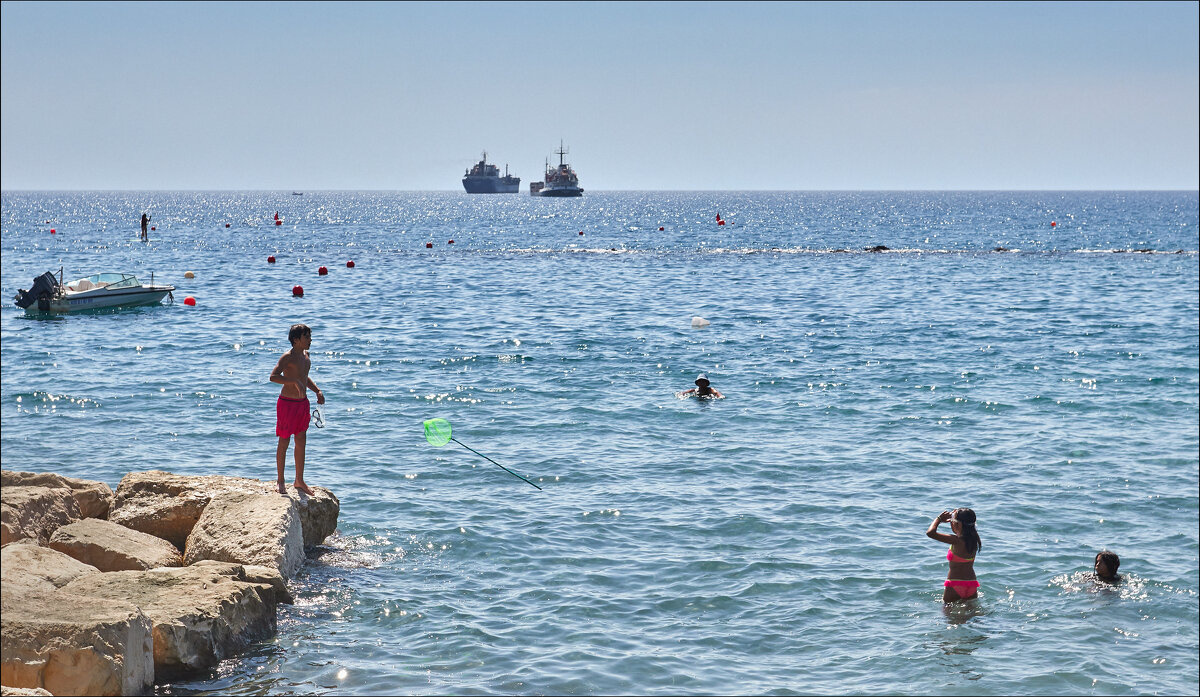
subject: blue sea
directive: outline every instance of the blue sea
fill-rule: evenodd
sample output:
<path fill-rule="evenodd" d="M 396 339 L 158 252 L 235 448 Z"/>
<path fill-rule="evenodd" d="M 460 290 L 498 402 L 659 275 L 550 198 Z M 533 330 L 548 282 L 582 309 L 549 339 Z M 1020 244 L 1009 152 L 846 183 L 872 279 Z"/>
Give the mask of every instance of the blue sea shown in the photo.
<path fill-rule="evenodd" d="M 139 469 L 274 478 L 276 386 L 267 381 L 294 322 L 312 326 L 313 380 L 326 392 L 326 428 L 309 430 L 306 480 L 341 497 L 340 526 L 296 578 L 297 604 L 280 608 L 279 635 L 205 675 L 158 687 L 158 694 L 708 694 L 713 693 L 1196 694 L 1200 677 L 1200 207 L 1197 192 L 592 192 L 574 200 L 436 192 L 11 192 L 3 192 L 0 334 L 3 466 L 107 481 Z M 62 267 L 66 279 L 119 270 L 175 285 L 174 304 L 49 318 L 25 316 L 8 299 L 40 273 Z M 923 534 L 933 516 L 959 506 L 978 513 L 980 601 L 962 608 L 942 605 L 946 548 Z M 422 421 L 445 417 L 458 440 L 542 486 L 537 490 L 455 443 L 438 448 L 424 441 Z M 1106 548 L 1121 555 L 1122 585 L 1099 588 L 1088 575 L 1095 553 Z M 677 396 L 703 371 L 725 398 L 705 401 Z M 152 214 L 150 242 L 138 241 L 138 216 Z"/>

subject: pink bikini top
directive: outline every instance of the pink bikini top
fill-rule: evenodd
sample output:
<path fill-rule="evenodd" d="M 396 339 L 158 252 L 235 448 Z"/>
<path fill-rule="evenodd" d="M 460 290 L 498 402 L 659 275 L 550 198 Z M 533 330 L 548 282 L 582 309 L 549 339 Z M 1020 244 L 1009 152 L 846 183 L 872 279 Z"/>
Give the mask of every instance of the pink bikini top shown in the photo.
<path fill-rule="evenodd" d="M 947 557 L 947 561 L 958 563 L 962 563 L 973 562 L 975 557 L 968 558 L 964 558 L 956 556 L 953 551 L 953 548 L 948 550 Z"/>

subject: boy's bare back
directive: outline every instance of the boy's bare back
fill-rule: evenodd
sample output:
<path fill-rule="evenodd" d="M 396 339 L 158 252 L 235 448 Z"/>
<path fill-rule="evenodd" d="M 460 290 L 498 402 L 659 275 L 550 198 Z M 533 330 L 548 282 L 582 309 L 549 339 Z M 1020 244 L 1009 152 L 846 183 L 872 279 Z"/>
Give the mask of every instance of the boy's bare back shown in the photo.
<path fill-rule="evenodd" d="M 272 372 L 272 378 L 281 377 L 285 380 L 281 390 L 280 397 L 299 400 L 307 398 L 307 385 L 311 362 L 307 351 L 294 346 L 282 354 L 275 368 Z"/>

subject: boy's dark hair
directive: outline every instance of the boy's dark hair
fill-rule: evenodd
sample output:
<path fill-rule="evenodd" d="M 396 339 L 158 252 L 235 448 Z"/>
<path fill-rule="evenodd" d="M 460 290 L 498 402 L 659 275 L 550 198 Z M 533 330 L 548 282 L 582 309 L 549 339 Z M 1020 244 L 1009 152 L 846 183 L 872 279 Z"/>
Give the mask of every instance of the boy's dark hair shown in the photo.
<path fill-rule="evenodd" d="M 1119 558 L 1117 554 L 1107 550 L 1103 550 L 1096 555 L 1095 561 L 1104 561 L 1110 573 L 1114 575 L 1116 574 L 1120 564 Z"/>
<path fill-rule="evenodd" d="M 291 326 L 288 336 L 289 342 L 293 344 L 302 337 L 307 336 L 311 336 L 312 333 L 310 328 L 304 324 L 296 324 Z"/>

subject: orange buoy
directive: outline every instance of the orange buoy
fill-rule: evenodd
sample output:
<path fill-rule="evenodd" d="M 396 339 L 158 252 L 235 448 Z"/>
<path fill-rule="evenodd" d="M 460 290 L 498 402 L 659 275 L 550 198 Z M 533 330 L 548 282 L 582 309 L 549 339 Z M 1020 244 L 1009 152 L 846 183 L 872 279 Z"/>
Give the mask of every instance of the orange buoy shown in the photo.
<path fill-rule="evenodd" d="M 318 274 L 321 275 L 326 275 L 328 274 L 328 270 L 326 266 L 320 266 L 318 269 Z"/>
<path fill-rule="evenodd" d="M 293 296 L 298 297 L 303 297 L 304 293 L 303 287 L 299 285 L 295 285 L 292 290 Z"/>
<path fill-rule="evenodd" d="M 189 279 L 193 279 L 195 276 L 194 272 L 189 270 L 190 271 L 185 271 L 184 276 L 184 278 Z"/>
<path fill-rule="evenodd" d="M 432 248 L 433 246 L 432 242 L 427 242 L 425 245 L 426 248 Z"/>
<path fill-rule="evenodd" d="M 280 226 L 282 225 L 282 221 L 280 220 L 276 220 L 275 223 L 276 226 Z"/>
<path fill-rule="evenodd" d="M 346 263 L 346 267 L 349 268 L 354 268 L 356 263 L 352 260 L 348 260 Z"/>
<path fill-rule="evenodd" d="M 196 306 L 196 301 L 194 297 L 189 295 L 185 297 L 184 301 L 184 305 L 189 306 Z"/>
<path fill-rule="evenodd" d="M 277 262 L 275 256 L 271 255 L 267 257 L 267 262 L 272 264 Z"/>

